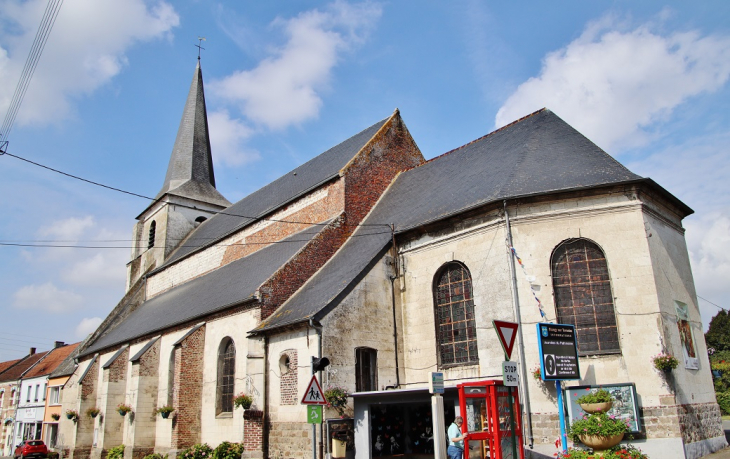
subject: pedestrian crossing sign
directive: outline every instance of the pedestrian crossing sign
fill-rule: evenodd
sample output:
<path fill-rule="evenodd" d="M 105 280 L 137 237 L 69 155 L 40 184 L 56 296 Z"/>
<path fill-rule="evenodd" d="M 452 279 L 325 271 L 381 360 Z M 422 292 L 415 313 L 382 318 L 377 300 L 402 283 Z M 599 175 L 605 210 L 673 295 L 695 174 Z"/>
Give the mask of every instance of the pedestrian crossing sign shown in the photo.
<path fill-rule="evenodd" d="M 301 402 L 302 404 L 311 405 L 326 405 L 327 403 L 320 385 L 315 375 L 313 375 L 311 380 L 305 392 Z"/>

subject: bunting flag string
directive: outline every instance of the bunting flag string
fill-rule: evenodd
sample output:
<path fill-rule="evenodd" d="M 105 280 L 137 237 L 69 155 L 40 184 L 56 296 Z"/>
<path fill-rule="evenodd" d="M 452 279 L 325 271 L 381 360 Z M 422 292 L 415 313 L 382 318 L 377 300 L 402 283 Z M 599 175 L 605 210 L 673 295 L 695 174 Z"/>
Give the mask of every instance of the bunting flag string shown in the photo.
<path fill-rule="evenodd" d="M 512 253 L 522 269 L 523 273 L 528 280 L 532 294 L 537 303 L 540 314 L 543 319 L 546 319 L 547 317 L 544 311 L 543 306 L 540 300 L 537 295 L 535 290 L 531 282 L 529 282 L 529 276 L 527 272 L 526 268 L 522 260 L 518 255 L 515 248 L 513 246 L 509 246 L 509 248 Z"/>

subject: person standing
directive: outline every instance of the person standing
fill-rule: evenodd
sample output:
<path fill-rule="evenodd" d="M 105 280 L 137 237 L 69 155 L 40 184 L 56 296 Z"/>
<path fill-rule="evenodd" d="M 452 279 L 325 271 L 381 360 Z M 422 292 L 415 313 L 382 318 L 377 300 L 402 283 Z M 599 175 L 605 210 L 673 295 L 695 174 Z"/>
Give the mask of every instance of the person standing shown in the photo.
<path fill-rule="evenodd" d="M 449 445 L 447 449 L 447 453 L 450 459 L 462 459 L 464 448 L 464 440 L 467 439 L 467 434 L 462 434 L 461 427 L 463 423 L 463 419 L 461 416 L 457 416 L 449 427 L 447 432 L 449 441 Z"/>

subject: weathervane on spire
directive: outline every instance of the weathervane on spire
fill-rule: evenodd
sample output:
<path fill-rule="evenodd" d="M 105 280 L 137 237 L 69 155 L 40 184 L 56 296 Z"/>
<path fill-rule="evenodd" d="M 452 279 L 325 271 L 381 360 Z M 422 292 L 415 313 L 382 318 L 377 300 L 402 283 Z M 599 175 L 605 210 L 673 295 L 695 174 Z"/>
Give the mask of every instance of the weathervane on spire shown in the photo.
<path fill-rule="evenodd" d="M 202 41 L 204 41 L 207 39 L 204 37 L 198 37 L 199 43 L 198 45 L 193 45 L 199 48 L 198 55 L 198 60 L 200 61 L 201 54 L 201 50 L 205 50 L 206 49 L 201 46 L 202 45 Z"/>

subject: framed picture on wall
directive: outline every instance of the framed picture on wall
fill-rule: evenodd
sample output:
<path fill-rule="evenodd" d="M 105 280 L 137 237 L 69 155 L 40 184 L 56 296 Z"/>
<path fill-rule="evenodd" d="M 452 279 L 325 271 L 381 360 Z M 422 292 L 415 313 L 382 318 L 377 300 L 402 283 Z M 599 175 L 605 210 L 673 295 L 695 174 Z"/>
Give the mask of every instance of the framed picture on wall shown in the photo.
<path fill-rule="evenodd" d="M 688 311 L 687 304 L 675 300 L 675 303 L 677 315 L 677 325 L 683 351 L 682 352 L 686 369 L 699 369 L 699 360 L 697 356 L 696 347 Z"/>
<path fill-rule="evenodd" d="M 639 413 L 638 401 L 634 383 L 618 383 L 609 385 L 597 385 L 573 386 L 564 388 L 564 398 L 565 408 L 568 414 L 568 418 L 566 422 L 569 426 L 575 419 L 581 419 L 585 413 L 577 402 L 578 398 L 591 392 L 595 392 L 599 389 L 603 389 L 609 392 L 613 398 L 613 406 L 606 414 L 614 416 L 627 422 L 630 427 L 629 434 L 641 433 L 641 419 Z"/>

